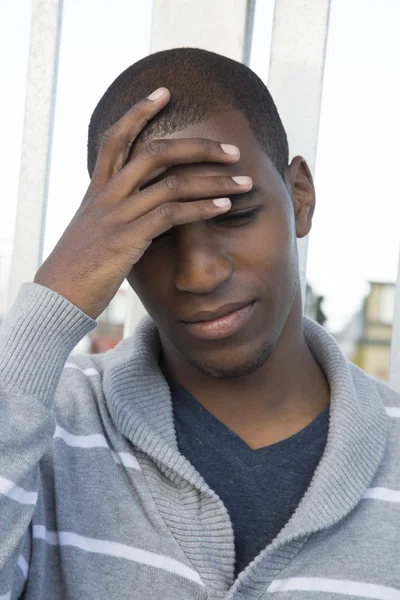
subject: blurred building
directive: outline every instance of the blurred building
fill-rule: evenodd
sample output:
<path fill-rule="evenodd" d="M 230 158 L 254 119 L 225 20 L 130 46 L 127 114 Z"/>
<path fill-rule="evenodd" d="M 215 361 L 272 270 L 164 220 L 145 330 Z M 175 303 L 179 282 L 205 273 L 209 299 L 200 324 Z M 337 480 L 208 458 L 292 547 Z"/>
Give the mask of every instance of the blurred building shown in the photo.
<path fill-rule="evenodd" d="M 121 287 L 103 313 L 98 317 L 97 321 L 98 325 L 92 332 L 82 340 L 81 345 L 75 348 L 75 351 L 95 354 L 105 352 L 114 347 L 122 340 L 123 336 L 124 323 L 128 305 L 128 291 L 125 287 Z"/>
<path fill-rule="evenodd" d="M 306 285 L 306 296 L 304 306 L 304 314 L 308 317 L 312 319 L 323 326 L 326 322 L 327 318 L 322 308 L 322 304 L 325 296 L 318 295 L 315 293 L 311 285 L 307 282 Z"/>
<path fill-rule="evenodd" d="M 360 311 L 354 315 L 343 330 L 335 336 L 346 357 L 368 374 L 387 383 L 389 379 L 390 357 L 390 350 L 395 301 L 395 283 L 375 282 L 371 281 L 369 293 L 364 300 Z"/>

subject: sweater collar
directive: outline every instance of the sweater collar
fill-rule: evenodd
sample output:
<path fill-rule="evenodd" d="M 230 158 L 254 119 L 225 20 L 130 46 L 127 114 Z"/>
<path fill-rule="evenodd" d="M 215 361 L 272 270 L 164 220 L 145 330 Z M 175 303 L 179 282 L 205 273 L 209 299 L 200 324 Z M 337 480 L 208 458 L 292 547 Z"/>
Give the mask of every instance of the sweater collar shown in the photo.
<path fill-rule="evenodd" d="M 333 525 L 346 516 L 358 503 L 362 496 L 373 480 L 385 452 L 388 428 L 388 419 L 383 402 L 379 395 L 375 381 L 346 359 L 333 337 L 322 326 L 303 316 L 303 328 L 306 341 L 313 355 L 325 373 L 330 386 L 330 406 L 328 438 L 323 455 L 315 471 L 309 487 L 291 518 L 274 541 L 276 545 L 297 537 L 303 533 L 311 533 Z"/>
<path fill-rule="evenodd" d="M 377 471 L 385 450 L 388 424 L 385 408 L 373 380 L 356 367 L 347 361 L 333 337 L 322 326 L 303 316 L 304 335 L 310 350 L 326 374 L 331 389 L 328 439 L 323 455 L 315 471 L 310 485 L 294 513 L 272 543 L 273 547 L 330 526 L 342 519 L 356 506 Z M 157 327 L 146 314 L 130 337 L 124 340 L 105 355 L 104 388 L 106 399 L 111 416 L 117 428 L 132 444 L 151 457 L 158 466 L 173 480 L 185 479 L 205 493 L 212 493 L 201 476 L 178 450 L 169 388 L 158 363 L 161 348 Z"/>

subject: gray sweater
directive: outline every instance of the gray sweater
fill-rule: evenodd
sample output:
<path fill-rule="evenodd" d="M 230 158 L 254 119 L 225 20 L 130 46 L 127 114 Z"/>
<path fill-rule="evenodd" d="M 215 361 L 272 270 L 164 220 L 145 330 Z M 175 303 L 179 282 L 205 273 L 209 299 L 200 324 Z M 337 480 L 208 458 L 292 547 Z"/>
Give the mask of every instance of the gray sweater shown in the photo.
<path fill-rule="evenodd" d="M 0 328 L 0 600 L 58 600 L 62 599 L 109 600 L 265 600 L 270 597 L 285 600 L 336 600 L 340 597 L 400 600 L 400 395 L 386 385 L 369 377 L 345 359 L 333 338 L 316 323 L 304 317 L 304 330 L 308 345 L 327 375 L 331 387 L 330 418 L 327 445 L 310 485 L 294 513 L 275 538 L 235 580 L 234 575 L 234 541 L 231 523 L 225 505 L 178 449 L 168 386 L 158 365 L 160 345 L 157 329 L 148 316 L 144 318 L 131 337 L 103 355 L 69 355 L 76 345 L 97 323 L 61 296 L 35 283 L 22 285 L 17 299 Z"/>

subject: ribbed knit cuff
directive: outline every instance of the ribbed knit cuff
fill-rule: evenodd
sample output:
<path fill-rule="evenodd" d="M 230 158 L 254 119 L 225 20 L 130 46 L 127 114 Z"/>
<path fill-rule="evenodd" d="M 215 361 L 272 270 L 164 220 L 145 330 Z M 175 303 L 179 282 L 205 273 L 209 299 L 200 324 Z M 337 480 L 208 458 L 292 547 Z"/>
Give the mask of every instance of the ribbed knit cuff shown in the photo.
<path fill-rule="evenodd" d="M 16 300 L 0 326 L 0 384 L 9 387 L 14 387 L 22 393 L 35 396 L 47 405 L 51 405 L 62 370 L 69 355 L 78 342 L 90 331 L 96 327 L 98 323 L 61 295 L 37 283 L 24 283 L 19 290 Z"/>

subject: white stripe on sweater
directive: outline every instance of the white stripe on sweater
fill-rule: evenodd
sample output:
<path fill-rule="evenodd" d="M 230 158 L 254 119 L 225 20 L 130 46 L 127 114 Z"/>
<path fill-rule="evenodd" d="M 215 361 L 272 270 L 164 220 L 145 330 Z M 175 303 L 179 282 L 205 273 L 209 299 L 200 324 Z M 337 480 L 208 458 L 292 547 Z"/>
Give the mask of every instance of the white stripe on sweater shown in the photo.
<path fill-rule="evenodd" d="M 61 427 L 57 425 L 55 432 L 53 437 L 62 439 L 66 444 L 72 447 L 89 448 L 94 448 L 101 447 L 109 449 L 108 443 L 105 438 L 102 434 L 76 435 L 69 432 Z"/>
<path fill-rule="evenodd" d="M 0 596 L 0 600 L 11 600 L 11 592 L 10 590 L 7 594 L 3 595 Z"/>
<path fill-rule="evenodd" d="M 87 376 L 98 375 L 100 375 L 100 372 L 93 368 L 92 367 L 84 369 L 81 368 L 77 365 L 73 363 L 66 363 L 64 367 L 66 369 L 71 368 L 69 369 L 74 369 L 78 370 Z"/>
<path fill-rule="evenodd" d="M 76 435 L 69 432 L 63 428 L 57 425 L 53 438 L 58 438 L 63 440 L 67 445 L 72 447 L 89 449 L 96 448 L 105 448 L 109 450 L 114 461 L 118 464 L 122 464 L 126 467 L 135 468 L 133 469 L 141 470 L 140 466 L 136 458 L 132 455 L 126 452 L 115 452 L 110 449 L 106 439 L 102 434 Z"/>
<path fill-rule="evenodd" d="M 367 499 L 367 498 L 372 499 L 379 500 L 387 502 L 391 502 L 400 503 L 400 491 L 382 487 L 376 487 L 374 488 L 370 488 L 365 491 L 362 498 Z"/>
<path fill-rule="evenodd" d="M 27 579 L 29 568 L 29 566 L 25 558 L 21 555 L 20 556 L 18 560 L 17 565 L 21 570 L 23 574 L 25 580 Z"/>
<path fill-rule="evenodd" d="M 398 407 L 385 407 L 386 412 L 388 415 L 389 416 L 395 418 L 400 418 L 400 408 Z"/>
<path fill-rule="evenodd" d="M 296 577 L 286 579 L 273 581 L 267 590 L 268 593 L 282 592 L 287 591 L 314 591 L 339 594 L 349 596 L 353 596 L 378 600 L 400 600 L 400 590 L 385 586 L 354 581 L 335 579 Z"/>
<path fill-rule="evenodd" d="M 153 567 L 176 574 L 202 585 L 204 585 L 198 572 L 176 560 L 163 555 L 128 546 L 124 544 L 105 540 L 85 537 L 72 532 L 62 531 L 48 531 L 43 525 L 33 525 L 33 538 L 45 540 L 49 545 L 72 546 L 84 551 L 121 558 Z"/>
<path fill-rule="evenodd" d="M 132 455 L 126 452 L 117 452 L 111 451 L 111 454 L 116 464 L 121 464 L 126 467 L 141 470 L 141 468 L 136 458 Z"/>
<path fill-rule="evenodd" d="M 35 505 L 37 501 L 38 496 L 38 492 L 30 492 L 18 486 L 12 481 L 2 477 L 0 477 L 0 494 L 4 495 L 16 501 L 21 504 L 31 504 Z"/>

